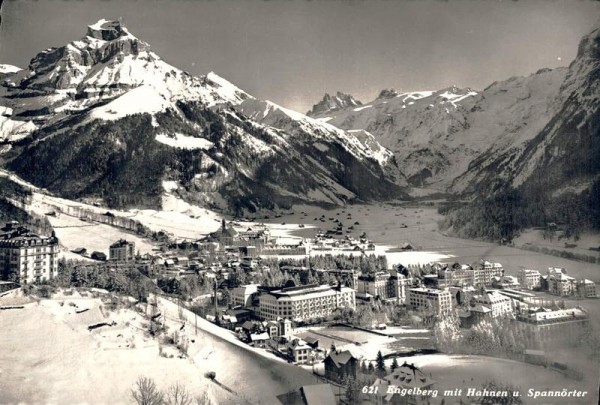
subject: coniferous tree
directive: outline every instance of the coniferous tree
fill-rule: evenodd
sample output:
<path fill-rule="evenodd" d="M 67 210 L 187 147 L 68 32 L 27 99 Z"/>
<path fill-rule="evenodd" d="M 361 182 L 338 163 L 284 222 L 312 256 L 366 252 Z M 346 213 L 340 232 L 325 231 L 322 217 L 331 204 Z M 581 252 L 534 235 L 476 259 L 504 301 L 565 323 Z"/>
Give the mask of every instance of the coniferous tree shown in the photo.
<path fill-rule="evenodd" d="M 394 357 L 393 361 L 390 368 L 392 372 L 399 367 L 398 363 L 396 358 Z"/>
<path fill-rule="evenodd" d="M 346 404 L 350 405 L 355 404 L 358 402 L 360 390 L 356 381 L 352 375 L 347 375 L 344 379 L 343 384 L 346 388 L 345 396 Z"/>
<path fill-rule="evenodd" d="M 376 361 L 376 369 L 378 376 L 383 377 L 381 376 L 385 375 L 386 369 L 384 360 L 381 351 L 378 351 Z"/>

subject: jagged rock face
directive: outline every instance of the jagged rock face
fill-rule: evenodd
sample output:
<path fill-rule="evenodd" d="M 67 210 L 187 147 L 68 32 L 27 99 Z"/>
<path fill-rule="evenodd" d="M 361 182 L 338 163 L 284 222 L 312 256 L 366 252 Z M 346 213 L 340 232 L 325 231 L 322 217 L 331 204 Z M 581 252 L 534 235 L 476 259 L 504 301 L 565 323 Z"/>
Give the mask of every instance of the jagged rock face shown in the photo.
<path fill-rule="evenodd" d="M 349 94 L 345 94 L 338 91 L 336 95 L 332 96 L 326 93 L 322 100 L 318 103 L 314 105 L 312 109 L 308 111 L 306 115 L 313 116 L 331 111 L 352 107 L 356 107 L 362 105 L 362 103 Z"/>
<path fill-rule="evenodd" d="M 194 77 L 164 62 L 142 41 L 136 38 L 120 23 L 103 21 L 89 27 L 86 37 L 62 47 L 44 51 L 33 59 L 28 69 L 9 76 L 1 90 L 0 101 L 13 121 L 29 119 L 35 124 L 28 134 L 17 139 L 14 130 L 0 133 L 0 137 L 14 146 L 4 157 L 9 168 L 33 183 L 69 198 L 98 197 L 115 206 L 158 206 L 163 192 L 162 181 L 176 181 L 179 185 L 177 192 L 186 200 L 238 212 L 301 203 L 333 205 L 349 201 L 404 197 L 401 175 L 391 153 L 370 136 L 360 137 L 265 101 L 258 100 L 213 73 L 203 77 Z"/>
<path fill-rule="evenodd" d="M 34 89 L 51 93 L 56 89 L 61 90 L 71 89 L 80 92 L 85 90 L 82 85 L 90 73 L 101 73 L 99 72 L 90 72 L 93 67 L 106 68 L 98 66 L 101 64 L 118 62 L 129 56 L 134 58 L 139 57 L 147 62 L 151 62 L 155 59 L 151 53 L 139 55 L 149 49 L 148 44 L 136 38 L 117 22 L 104 22 L 88 27 L 88 33 L 82 40 L 73 42 L 64 47 L 52 48 L 41 52 L 32 59 L 27 70 L 23 72 L 21 76 L 11 80 L 13 86 L 22 88 Z M 119 80 L 112 83 L 119 84 Z"/>

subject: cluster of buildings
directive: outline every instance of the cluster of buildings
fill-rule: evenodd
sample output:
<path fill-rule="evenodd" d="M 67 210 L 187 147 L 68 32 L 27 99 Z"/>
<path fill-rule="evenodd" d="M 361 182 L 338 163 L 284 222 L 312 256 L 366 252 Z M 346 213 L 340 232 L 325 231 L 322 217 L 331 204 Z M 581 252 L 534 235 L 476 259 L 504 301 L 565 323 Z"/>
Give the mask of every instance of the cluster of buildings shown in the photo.
<path fill-rule="evenodd" d="M 453 286 L 483 286 L 487 287 L 491 286 L 495 280 L 504 276 L 504 267 L 499 263 L 490 262 L 485 260 L 482 260 L 473 265 L 454 263 L 440 263 L 438 262 L 430 264 L 427 269 L 429 274 L 426 275 L 426 283 L 434 286 L 438 288 Z"/>
<path fill-rule="evenodd" d="M 234 307 L 241 306 L 251 311 L 256 318 L 267 320 L 282 318 L 292 319 L 297 322 L 302 322 L 318 318 L 323 318 L 333 314 L 336 309 L 345 308 L 356 309 L 355 290 L 349 287 L 311 284 L 302 286 L 293 286 L 282 288 L 264 288 L 256 284 L 248 284 L 231 289 L 231 302 Z"/>
<path fill-rule="evenodd" d="M 523 269 L 519 270 L 518 275 L 519 282 L 523 288 L 530 290 L 535 290 L 546 291 L 550 294 L 562 297 L 577 296 L 583 298 L 597 298 L 595 282 L 587 279 L 577 279 L 568 275 L 566 268 L 550 267 L 544 276 L 538 270 Z"/>

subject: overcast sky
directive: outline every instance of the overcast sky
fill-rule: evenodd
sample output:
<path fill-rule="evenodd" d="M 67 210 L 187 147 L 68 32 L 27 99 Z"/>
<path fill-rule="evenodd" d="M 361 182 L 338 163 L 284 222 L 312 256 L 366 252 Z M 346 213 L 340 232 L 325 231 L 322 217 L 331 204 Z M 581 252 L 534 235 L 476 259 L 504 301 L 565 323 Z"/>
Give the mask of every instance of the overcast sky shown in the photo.
<path fill-rule="evenodd" d="M 60 46 L 85 35 L 86 26 L 102 18 L 113 19 L 121 17 L 131 32 L 151 45 L 154 51 L 171 64 L 198 75 L 214 71 L 255 96 L 304 112 L 327 92 L 344 91 L 363 101 L 371 101 L 384 87 L 405 91 L 439 89 L 452 85 L 482 89 L 494 81 L 532 73 L 543 67 L 567 66 L 575 56 L 579 39 L 599 22 L 600 3 L 582 0 L 490 1 L 415 1 L 367 0 L 361 1 L 319 0 L 222 0 L 207 1 L 199 0 L 70 0 L 5 0 L 2 10 L 2 25 L 0 29 L 0 62 L 25 67 L 36 53 L 51 46 Z"/>

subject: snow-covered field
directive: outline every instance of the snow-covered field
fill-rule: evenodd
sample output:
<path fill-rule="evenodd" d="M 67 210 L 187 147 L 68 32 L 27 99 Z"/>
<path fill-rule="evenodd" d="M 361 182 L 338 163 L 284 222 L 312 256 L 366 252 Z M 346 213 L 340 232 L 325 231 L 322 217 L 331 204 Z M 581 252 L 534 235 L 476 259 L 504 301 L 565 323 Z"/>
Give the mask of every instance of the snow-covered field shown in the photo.
<path fill-rule="evenodd" d="M 122 238 L 135 243 L 136 252 L 138 251 L 142 254 L 151 253 L 154 246 L 149 240 L 140 237 L 132 233 L 107 225 L 95 222 L 84 222 L 77 218 L 62 213 L 61 215 L 48 217 L 58 238 L 61 247 L 68 251 L 81 247 L 86 248 L 89 255 L 94 251 L 104 252 L 108 257 L 109 246 L 115 242 Z M 67 258 L 81 258 L 81 256 L 74 255 Z"/>
<path fill-rule="evenodd" d="M 102 302 L 102 292 L 95 298 L 89 293 L 75 292 L 71 295 L 58 295 L 51 299 L 27 304 L 24 309 L 3 310 L 0 319 L 0 341 L 3 347 L 0 362 L 0 403 L 50 403 L 63 404 L 72 403 L 113 404 L 130 403 L 130 390 L 139 376 L 146 376 L 154 379 L 161 390 L 177 382 L 183 384 L 196 397 L 209 390 L 218 404 L 277 404 L 276 396 L 314 381 L 310 374 L 300 368 L 266 358 L 247 348 L 230 343 L 203 330 L 208 322 L 198 319 L 198 333 L 194 329 L 193 314 L 183 310 L 187 321 L 181 321 L 176 305 L 160 299 L 158 309 L 165 316 L 170 335 L 175 331 L 189 339 L 188 358 L 178 358 L 176 349 L 172 345 L 161 344 L 146 333 L 146 322 L 140 313 L 132 309 L 109 310 Z M 206 371 L 215 371 L 217 380 L 225 389 L 203 377 Z M 102 322 L 115 322 L 115 326 L 105 326 L 89 331 L 88 326 Z M 159 356 L 161 345 L 163 353 L 174 354 L 173 358 Z M 9 298 L 1 297 L 1 305 Z"/>
<path fill-rule="evenodd" d="M 540 398 L 536 401 L 524 398 L 525 404 L 562 404 L 566 405 L 579 404 L 596 404 L 598 398 L 597 371 L 590 374 L 582 382 L 571 379 L 556 371 L 537 366 L 515 361 L 483 356 L 448 355 L 444 354 L 431 354 L 396 359 L 401 366 L 405 361 L 420 368 L 427 374 L 431 373 L 431 376 L 436 383 L 435 388 L 439 390 L 440 394 L 439 400 L 445 390 L 453 390 L 457 388 L 463 388 L 463 394 L 466 394 L 466 389 L 471 388 L 481 389 L 486 382 L 493 381 L 500 382 L 521 388 L 522 395 L 526 395 L 527 389 L 542 390 L 571 390 L 576 389 L 588 391 L 587 398 L 570 399 L 562 398 L 552 398 L 553 401 L 544 402 L 549 398 Z M 392 359 L 388 359 L 385 364 L 390 367 Z"/>

